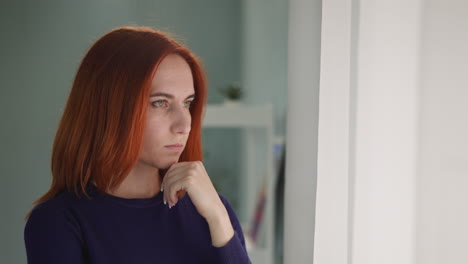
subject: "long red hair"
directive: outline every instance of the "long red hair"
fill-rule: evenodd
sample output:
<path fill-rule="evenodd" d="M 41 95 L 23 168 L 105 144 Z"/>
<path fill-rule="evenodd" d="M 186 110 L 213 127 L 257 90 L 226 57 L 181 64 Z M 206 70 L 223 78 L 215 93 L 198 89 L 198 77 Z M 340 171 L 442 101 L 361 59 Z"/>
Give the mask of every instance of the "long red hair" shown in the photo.
<path fill-rule="evenodd" d="M 54 140 L 51 163 L 52 175 L 51 187 L 43 196 L 32 204 L 36 205 L 51 199 L 64 190 L 73 191 L 79 196 L 86 195 L 86 186 L 92 179 L 101 192 L 118 187 L 138 161 L 142 141 L 151 81 L 158 65 L 166 55 L 175 53 L 183 57 L 191 68 L 194 84 L 196 99 L 191 106 L 191 129 L 185 149 L 181 154 L 180 161 L 189 161 L 202 160 L 201 133 L 202 117 L 207 91 L 205 75 L 201 64 L 196 56 L 180 43 L 164 33 L 145 27 L 124 27 L 113 30 L 101 37 L 89 50 L 79 66 L 69 97 Z"/>

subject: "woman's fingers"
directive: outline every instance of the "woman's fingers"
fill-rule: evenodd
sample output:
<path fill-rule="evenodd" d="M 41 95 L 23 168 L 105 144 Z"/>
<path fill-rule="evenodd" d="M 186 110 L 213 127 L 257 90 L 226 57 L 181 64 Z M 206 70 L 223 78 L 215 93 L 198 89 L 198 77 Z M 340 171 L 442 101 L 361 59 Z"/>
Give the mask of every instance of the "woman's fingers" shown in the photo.
<path fill-rule="evenodd" d="M 164 196 L 167 201 L 170 208 L 176 204 L 178 200 L 178 192 L 185 191 L 190 197 L 191 201 L 200 215 L 205 218 L 210 230 L 213 246 L 223 246 L 230 240 L 235 233 L 232 227 L 227 210 L 220 197 L 214 187 L 202 162 L 196 161 L 173 165 L 169 169 L 163 179 L 164 192 Z"/>
<path fill-rule="evenodd" d="M 163 194 L 165 202 L 171 207 L 175 205 L 180 197 L 181 197 L 188 191 L 190 186 L 189 183 L 195 179 L 197 173 L 196 168 L 193 164 L 186 163 L 188 164 L 181 164 L 173 169 L 172 167 L 169 169 L 164 177 L 162 185 L 164 192 Z"/>
<path fill-rule="evenodd" d="M 167 202 L 170 207 L 173 207 L 186 192 L 190 189 L 191 185 L 191 184 L 194 180 L 194 177 L 183 173 L 181 173 L 173 176 L 166 184 L 166 189 L 164 192 L 165 201 Z"/>
<path fill-rule="evenodd" d="M 176 163 L 171 166 L 166 172 L 162 183 L 161 184 L 161 190 L 164 191 L 165 186 L 167 179 L 172 178 L 170 177 L 176 174 L 179 174 L 181 171 L 186 170 L 187 162 L 179 162 L 181 163 Z"/>
<path fill-rule="evenodd" d="M 164 199 L 170 208 L 176 204 L 180 198 L 181 193 L 185 192 L 189 195 L 191 200 L 200 214 L 207 219 L 212 219 L 218 215 L 224 213 L 225 209 L 201 161 L 189 162 L 177 163 L 170 167 L 163 179 L 162 185 L 164 189 Z"/>

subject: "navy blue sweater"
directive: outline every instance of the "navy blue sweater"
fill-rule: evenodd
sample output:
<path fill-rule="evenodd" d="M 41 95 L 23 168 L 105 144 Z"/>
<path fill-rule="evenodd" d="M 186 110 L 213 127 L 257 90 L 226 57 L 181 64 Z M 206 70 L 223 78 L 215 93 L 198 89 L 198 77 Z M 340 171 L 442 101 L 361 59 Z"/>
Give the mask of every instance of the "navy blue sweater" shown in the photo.
<path fill-rule="evenodd" d="M 87 188 L 92 200 L 85 197 L 79 198 L 71 192 L 65 191 L 61 193 L 54 198 L 36 206 L 26 224 L 24 234 L 27 257 L 29 264 L 45 263 L 50 264 L 60 263 L 75 264 L 91 263 L 96 264 L 120 264 L 197 263 L 234 263 L 239 264 L 250 263 L 245 247 L 244 237 L 238 220 L 232 208 L 226 199 L 220 195 L 221 199 L 229 214 L 235 233 L 233 238 L 223 247 L 212 247 L 210 233 L 208 225 L 204 218 L 198 213 L 189 196 L 185 195 L 176 205 L 170 209 L 162 201 L 163 196 L 161 192 L 152 198 L 138 199 L 127 199 L 105 194 L 100 194 L 94 185 L 90 184 Z"/>

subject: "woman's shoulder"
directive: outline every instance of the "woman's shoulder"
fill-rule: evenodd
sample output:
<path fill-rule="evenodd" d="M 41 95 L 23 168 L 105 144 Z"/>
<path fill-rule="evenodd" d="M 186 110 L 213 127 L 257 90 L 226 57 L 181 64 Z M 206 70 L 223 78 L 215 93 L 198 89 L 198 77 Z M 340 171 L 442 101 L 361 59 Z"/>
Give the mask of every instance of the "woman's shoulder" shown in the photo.
<path fill-rule="evenodd" d="M 44 201 L 34 206 L 28 218 L 28 223 L 30 222 L 43 223 L 47 221 L 52 222 L 58 222 L 62 221 L 71 222 L 75 217 L 75 213 L 77 208 L 82 207 L 83 204 L 86 203 L 86 197 L 81 197 L 70 191 L 64 190 L 51 199 Z"/>
<path fill-rule="evenodd" d="M 73 195 L 67 192 L 61 192 L 53 198 L 36 205 L 31 212 L 24 227 L 24 239 L 28 254 L 28 258 L 35 258 L 39 259 L 48 256 L 65 256 L 59 254 L 68 254 L 75 249 L 78 250 L 83 241 L 80 224 L 73 209 L 75 199 Z M 57 247 L 65 250 L 63 251 L 56 251 Z M 47 253 L 41 252 L 46 250 Z"/>
<path fill-rule="evenodd" d="M 79 197 L 75 194 L 72 192 L 65 190 L 59 193 L 52 198 L 48 200 L 42 202 L 33 207 L 32 213 L 33 212 L 41 211 L 42 212 L 50 212 L 62 210 L 71 206 L 79 202 Z"/>

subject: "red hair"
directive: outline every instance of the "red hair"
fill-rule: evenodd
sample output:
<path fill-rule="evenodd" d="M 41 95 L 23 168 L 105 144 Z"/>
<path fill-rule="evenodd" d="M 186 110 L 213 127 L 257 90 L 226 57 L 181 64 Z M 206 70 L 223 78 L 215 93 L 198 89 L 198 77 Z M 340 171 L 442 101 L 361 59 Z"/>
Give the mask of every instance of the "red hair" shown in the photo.
<path fill-rule="evenodd" d="M 54 140 L 51 163 L 52 175 L 52 183 L 49 191 L 36 201 L 35 205 L 51 199 L 64 190 L 73 191 L 79 196 L 86 195 L 86 186 L 92 179 L 101 192 L 118 187 L 138 161 L 142 141 L 151 82 L 157 67 L 164 57 L 170 54 L 178 54 L 186 60 L 191 69 L 196 97 L 190 109 L 192 119 L 190 132 L 186 146 L 180 157 L 179 161 L 189 161 L 202 160 L 201 131 L 203 109 L 206 99 L 206 80 L 202 65 L 194 54 L 181 44 L 166 34 L 146 27 L 124 27 L 113 30 L 101 37 L 89 50 L 79 66 L 69 97 Z"/>

